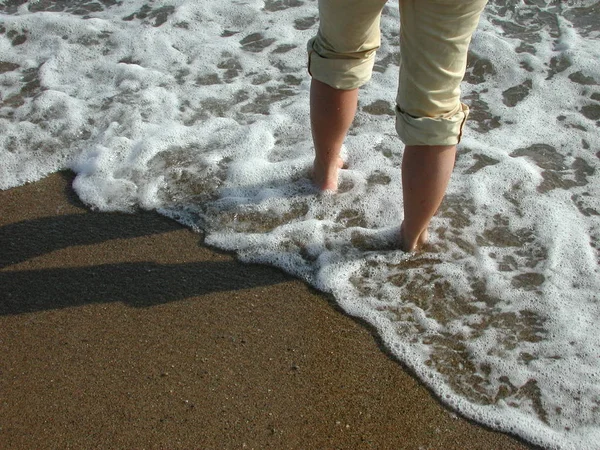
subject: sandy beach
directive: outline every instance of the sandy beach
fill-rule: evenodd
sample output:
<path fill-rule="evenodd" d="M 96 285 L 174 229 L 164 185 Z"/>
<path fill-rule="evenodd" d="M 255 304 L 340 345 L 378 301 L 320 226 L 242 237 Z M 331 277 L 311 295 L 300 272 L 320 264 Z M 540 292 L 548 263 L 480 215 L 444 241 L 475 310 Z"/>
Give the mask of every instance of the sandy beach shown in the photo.
<path fill-rule="evenodd" d="M 461 418 L 446 408 L 396 360 L 389 356 L 369 327 L 341 312 L 328 297 L 278 270 L 268 267 L 239 264 L 232 255 L 204 247 L 202 236 L 154 213 L 106 214 L 89 211 L 70 190 L 71 173 L 58 173 L 32 184 L 0 192 L 0 352 L 0 449 L 175 449 L 363 449 L 516 449 L 533 448 L 513 437 L 484 428 Z"/>

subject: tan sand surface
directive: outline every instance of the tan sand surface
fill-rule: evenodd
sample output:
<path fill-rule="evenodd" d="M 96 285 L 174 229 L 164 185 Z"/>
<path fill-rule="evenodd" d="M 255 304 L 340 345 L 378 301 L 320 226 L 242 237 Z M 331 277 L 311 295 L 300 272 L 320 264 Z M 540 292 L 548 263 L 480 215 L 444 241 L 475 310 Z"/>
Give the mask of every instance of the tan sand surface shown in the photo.
<path fill-rule="evenodd" d="M 364 324 L 342 313 L 330 299 L 277 269 L 237 263 L 231 255 L 204 247 L 202 236 L 154 213 L 112 214 L 89 212 L 70 189 L 71 173 L 60 173 L 26 186 L 0 193 L 0 449 L 13 449 L 503 449 L 532 448 L 512 437 L 486 429 L 459 417 L 441 405 L 429 391 L 383 349 L 376 335 Z"/>

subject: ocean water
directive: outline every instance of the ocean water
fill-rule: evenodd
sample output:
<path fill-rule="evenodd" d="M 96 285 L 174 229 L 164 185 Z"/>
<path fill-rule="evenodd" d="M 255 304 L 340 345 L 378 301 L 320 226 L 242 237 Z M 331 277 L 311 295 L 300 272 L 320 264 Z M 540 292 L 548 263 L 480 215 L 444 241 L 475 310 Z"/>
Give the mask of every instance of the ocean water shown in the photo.
<path fill-rule="evenodd" d="M 473 40 L 462 97 L 472 110 L 446 199 L 432 224 L 430 245 L 422 252 L 411 256 L 393 248 L 402 215 L 400 164 L 403 146 L 395 135 L 393 113 L 398 67 L 398 6 L 390 0 L 382 17 L 382 41 L 372 81 L 361 90 L 358 115 L 343 148 L 345 161 L 338 194 L 319 195 L 308 179 L 313 156 L 310 136 L 305 44 L 319 26 L 315 0 L 128 0 L 0 0 L 0 188 L 9 189 L 68 167 L 77 173 L 73 188 L 91 208 L 103 211 L 156 210 L 206 234 L 206 243 L 235 252 L 242 261 L 274 265 L 333 295 L 344 310 L 373 324 L 392 353 L 409 366 L 447 404 L 469 418 L 551 449 L 600 449 L 600 173 L 600 2 L 596 0 L 491 0 Z"/>

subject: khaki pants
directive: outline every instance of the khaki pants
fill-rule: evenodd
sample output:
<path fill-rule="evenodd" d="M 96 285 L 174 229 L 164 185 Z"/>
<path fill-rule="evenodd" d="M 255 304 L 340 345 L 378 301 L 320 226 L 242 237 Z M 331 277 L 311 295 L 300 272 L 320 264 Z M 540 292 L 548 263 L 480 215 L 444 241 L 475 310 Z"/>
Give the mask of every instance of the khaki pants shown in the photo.
<path fill-rule="evenodd" d="M 400 44 L 401 56 L 396 111 L 396 129 L 402 141 L 407 145 L 456 145 L 460 140 L 464 123 L 468 114 L 468 107 L 460 102 L 460 85 L 466 69 L 468 46 L 487 0 L 399 0 L 400 14 Z M 370 79 L 376 51 L 380 44 L 380 14 L 387 0 L 319 0 L 320 27 L 317 36 L 308 42 L 309 72 L 312 77 L 335 88 L 347 90 L 357 88 Z"/>

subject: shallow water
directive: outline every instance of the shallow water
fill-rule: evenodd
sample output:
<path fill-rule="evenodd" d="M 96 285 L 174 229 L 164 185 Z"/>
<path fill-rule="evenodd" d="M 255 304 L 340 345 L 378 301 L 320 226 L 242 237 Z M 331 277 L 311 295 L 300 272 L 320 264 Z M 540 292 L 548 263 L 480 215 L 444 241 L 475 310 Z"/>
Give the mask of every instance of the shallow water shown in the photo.
<path fill-rule="evenodd" d="M 68 0 L 64 1 L 0 1 L 0 188 L 7 189 L 67 167 L 78 172 L 74 187 L 84 202 L 101 211 L 155 209 L 207 234 L 207 243 L 236 252 L 243 261 L 271 263 L 332 294 L 345 310 L 375 325 L 388 348 L 419 375 L 444 401 L 470 418 L 551 448 L 600 448 L 600 338 L 595 327 L 600 315 L 599 292 L 600 181 L 597 169 L 600 152 L 600 1 L 491 1 L 474 37 L 462 95 L 472 110 L 448 194 L 434 222 L 428 250 L 412 257 L 393 248 L 402 214 L 400 172 L 402 146 L 395 134 L 392 114 L 397 80 L 398 4 L 389 2 L 382 19 L 383 38 L 372 81 L 362 89 L 358 113 L 344 150 L 346 164 L 337 195 L 317 195 L 308 179 L 312 156 L 309 124 L 305 44 L 318 28 L 316 1 L 286 0 L 210 2 L 182 0 L 161 1 Z"/>

